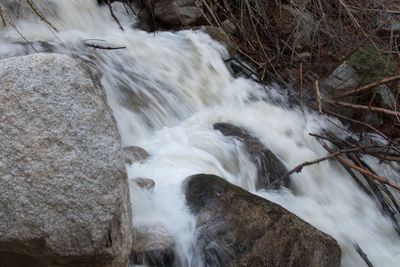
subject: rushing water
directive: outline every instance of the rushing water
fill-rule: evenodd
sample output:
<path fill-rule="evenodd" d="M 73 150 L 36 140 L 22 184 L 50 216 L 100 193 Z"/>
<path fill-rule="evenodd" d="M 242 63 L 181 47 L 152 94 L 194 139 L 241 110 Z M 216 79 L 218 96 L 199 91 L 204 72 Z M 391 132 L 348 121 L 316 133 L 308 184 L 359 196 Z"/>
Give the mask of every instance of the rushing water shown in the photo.
<path fill-rule="evenodd" d="M 256 168 L 240 144 L 212 129 L 212 125 L 217 122 L 229 122 L 247 129 L 280 158 L 289 170 L 302 162 L 322 157 L 327 153 L 310 133 L 317 133 L 324 129 L 338 131 L 329 120 L 316 114 L 285 108 L 285 99 L 275 88 L 262 86 L 244 78 L 233 78 L 222 60 L 228 56 L 225 49 L 202 32 L 187 31 L 147 33 L 134 28 L 136 18 L 120 4 L 114 4 L 114 9 L 126 31 L 121 31 L 111 17 L 107 8 L 98 6 L 95 0 L 47 0 L 35 1 L 39 9 L 58 30 L 54 31 L 27 8 L 25 1 L 14 1 L 0 0 L 0 4 L 7 9 L 7 20 L 14 25 L 0 29 L 0 58 L 15 56 L 42 51 L 64 53 L 79 57 L 96 65 L 103 75 L 102 82 L 108 93 L 108 99 L 118 123 L 124 146 L 134 145 L 144 147 L 152 156 L 145 163 L 135 163 L 128 167 L 129 178 L 143 177 L 153 179 L 156 185 L 153 191 L 146 191 L 130 183 L 133 207 L 133 222 L 136 227 L 162 225 L 174 236 L 176 243 L 177 265 L 189 266 L 197 260 L 195 248 L 195 219 L 186 208 L 181 182 L 190 175 L 200 173 L 210 173 L 218 175 L 235 184 L 281 205 L 321 230 L 333 236 L 339 243 L 343 253 L 342 266 L 362 266 L 366 265 L 353 247 L 356 241 L 375 266 L 400 266 L 400 240 L 390 221 L 382 215 L 374 201 L 361 191 L 348 174 L 334 162 L 325 162 L 305 168 L 302 173 L 292 175 L 293 191 L 283 189 L 278 191 L 255 191 Z M 127 47 L 119 50 L 96 50 L 85 45 L 89 43 L 109 46 Z M 390 173 L 391 177 L 399 178 L 397 174 Z"/>

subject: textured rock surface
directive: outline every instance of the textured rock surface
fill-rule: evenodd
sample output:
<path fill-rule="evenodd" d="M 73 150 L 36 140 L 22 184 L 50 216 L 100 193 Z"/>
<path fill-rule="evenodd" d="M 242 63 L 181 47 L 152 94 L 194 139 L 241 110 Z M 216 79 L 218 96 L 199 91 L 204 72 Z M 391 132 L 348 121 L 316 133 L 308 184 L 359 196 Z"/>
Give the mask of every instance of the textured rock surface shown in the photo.
<path fill-rule="evenodd" d="M 189 206 L 197 217 L 198 245 L 207 266 L 222 266 L 226 267 L 239 266 L 287 266 L 299 267 L 306 266 L 321 267 L 330 266 L 328 267 L 340 266 L 341 252 L 337 243 L 333 238 L 310 225 L 280 206 L 237 187 L 214 175 L 198 174 L 186 179 L 186 199 Z"/>
<path fill-rule="evenodd" d="M 322 92 L 325 96 L 330 97 L 341 93 L 349 89 L 358 87 L 360 83 L 360 79 L 358 75 L 356 70 L 351 66 L 349 64 L 343 63 L 335 69 L 332 73 L 322 84 L 321 89 L 322 87 Z"/>
<path fill-rule="evenodd" d="M 224 135 L 236 138 L 244 144 L 252 160 L 256 164 L 258 171 L 258 175 L 256 189 L 265 189 L 271 187 L 276 188 L 282 185 L 289 186 L 289 179 L 282 181 L 279 179 L 287 173 L 287 170 L 280 160 L 268 149 L 264 147 L 262 143 L 256 138 L 252 136 L 246 131 L 234 125 L 227 123 L 217 123 L 212 126 Z"/>
<path fill-rule="evenodd" d="M 126 266 L 131 246 L 131 219 L 127 179 L 120 144 L 120 138 L 108 106 L 104 90 L 100 85 L 95 72 L 78 60 L 63 55 L 51 54 L 36 54 L 27 56 L 7 59 L 0 61 L 0 237 L 0 266 Z"/>

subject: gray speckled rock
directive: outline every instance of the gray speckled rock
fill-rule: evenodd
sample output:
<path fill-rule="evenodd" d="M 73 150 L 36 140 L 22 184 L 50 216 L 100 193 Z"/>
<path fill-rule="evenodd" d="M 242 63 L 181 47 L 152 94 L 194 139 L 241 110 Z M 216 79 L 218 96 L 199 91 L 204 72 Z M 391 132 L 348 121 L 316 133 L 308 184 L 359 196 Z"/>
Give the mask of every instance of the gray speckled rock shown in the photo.
<path fill-rule="evenodd" d="M 120 144 L 120 137 L 108 106 L 104 90 L 99 83 L 95 72 L 80 61 L 67 56 L 55 54 L 36 54 L 27 56 L 0 60 L 0 266 L 41 266 L 126 266 L 131 244 L 131 216 L 127 180 Z"/>
<path fill-rule="evenodd" d="M 328 97 L 334 96 L 335 94 L 339 94 L 349 89 L 358 87 L 360 83 L 360 79 L 358 75 L 356 70 L 347 63 L 343 63 L 334 70 L 326 80 L 322 82 L 321 86 L 322 90 L 322 93 Z"/>

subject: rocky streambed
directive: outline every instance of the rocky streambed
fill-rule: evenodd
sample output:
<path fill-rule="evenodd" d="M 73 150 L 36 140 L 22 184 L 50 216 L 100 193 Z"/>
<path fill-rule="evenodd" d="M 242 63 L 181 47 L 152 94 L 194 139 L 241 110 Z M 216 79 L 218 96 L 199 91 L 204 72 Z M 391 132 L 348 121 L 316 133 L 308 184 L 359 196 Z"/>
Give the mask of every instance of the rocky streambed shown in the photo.
<path fill-rule="evenodd" d="M 96 71 L 81 61 L 60 54 L 35 54 L 0 61 L 1 85 L 1 143 L 2 159 L 1 196 L 2 210 L 1 217 L 0 260 L 1 266 L 126 266 L 130 252 L 135 261 L 160 266 L 174 264 L 173 241 L 169 235 L 156 228 L 142 234 L 139 229 L 132 229 L 130 206 L 127 181 L 119 135 Z M 199 175 L 189 177 L 185 183 L 187 204 L 197 217 L 197 246 L 207 266 L 339 266 L 341 253 L 337 242 L 281 207 L 230 184 L 217 176 Z M 131 152 L 136 162 L 142 152 Z M 274 172 L 274 168 L 263 167 L 265 171 Z M 263 159 L 269 164 L 275 157 Z M 268 175 L 261 175 L 260 179 L 267 179 Z M 240 128 L 231 126 L 235 131 Z M 132 234 L 135 238 L 132 245 Z M 132 156 L 125 157 L 132 160 Z"/>
<path fill-rule="evenodd" d="M 149 266 L 361 266 L 367 262 L 383 266 L 396 266 L 399 241 L 390 220 L 381 214 L 375 202 L 334 162 L 326 161 L 288 176 L 288 171 L 303 161 L 321 157 L 326 153 L 309 133 L 337 129 L 329 120 L 313 112 L 289 108 L 288 101 L 273 85 L 269 87 L 244 77 L 242 72 L 248 70 L 239 64 L 239 70 L 233 73 L 233 65 L 226 64 L 229 47 L 215 41 L 201 29 L 172 32 L 148 33 L 138 29 L 151 27 L 151 18 L 156 20 L 158 27 L 196 27 L 203 24 L 196 1 L 150 1 L 136 17 L 128 7 L 117 1 L 111 5 L 123 32 L 111 14 L 106 1 L 42 1 L 36 3 L 37 12 L 46 18 L 47 22 L 28 12 L 31 7 L 28 1 L 17 9 L 10 0 L 0 5 L 10 17 L 19 10 L 21 17 L 2 29 L 0 43 L 0 266 Z M 49 29 L 49 22 L 57 31 Z"/>

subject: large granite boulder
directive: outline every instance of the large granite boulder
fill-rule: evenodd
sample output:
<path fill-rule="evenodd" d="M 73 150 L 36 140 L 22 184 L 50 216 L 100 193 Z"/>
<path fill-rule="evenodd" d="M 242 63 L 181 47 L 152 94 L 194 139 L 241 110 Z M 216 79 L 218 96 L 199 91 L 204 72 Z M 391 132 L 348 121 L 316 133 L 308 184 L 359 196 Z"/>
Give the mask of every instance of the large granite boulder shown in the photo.
<path fill-rule="evenodd" d="M 222 123 L 215 123 L 213 126 L 214 129 L 220 131 L 224 136 L 228 136 L 236 139 L 243 143 L 252 161 L 256 164 L 257 170 L 257 178 L 256 189 L 260 189 L 277 188 L 282 185 L 289 186 L 290 178 L 280 179 L 286 176 L 287 169 L 276 155 L 262 144 L 259 140 L 244 129 L 229 123 Z"/>
<path fill-rule="evenodd" d="M 260 266 L 311 267 L 328 267 L 340 266 L 341 258 L 341 251 L 336 241 L 331 237 L 315 228 L 280 206 L 246 191 L 214 175 L 199 174 L 190 177 L 185 181 L 186 199 L 188 205 L 197 218 L 197 240 L 198 248 L 202 255 L 203 260 L 206 266 L 222 266 L 226 267 L 247 266 L 256 267 Z"/>
<path fill-rule="evenodd" d="M 35 54 L 27 56 L 0 60 L 0 267 L 36 266 L 40 267 L 53 266 L 126 266 L 131 246 L 131 216 L 127 177 L 120 144 L 120 137 L 106 99 L 105 91 L 100 85 L 96 72 L 80 61 L 64 55 L 54 54 Z"/>

